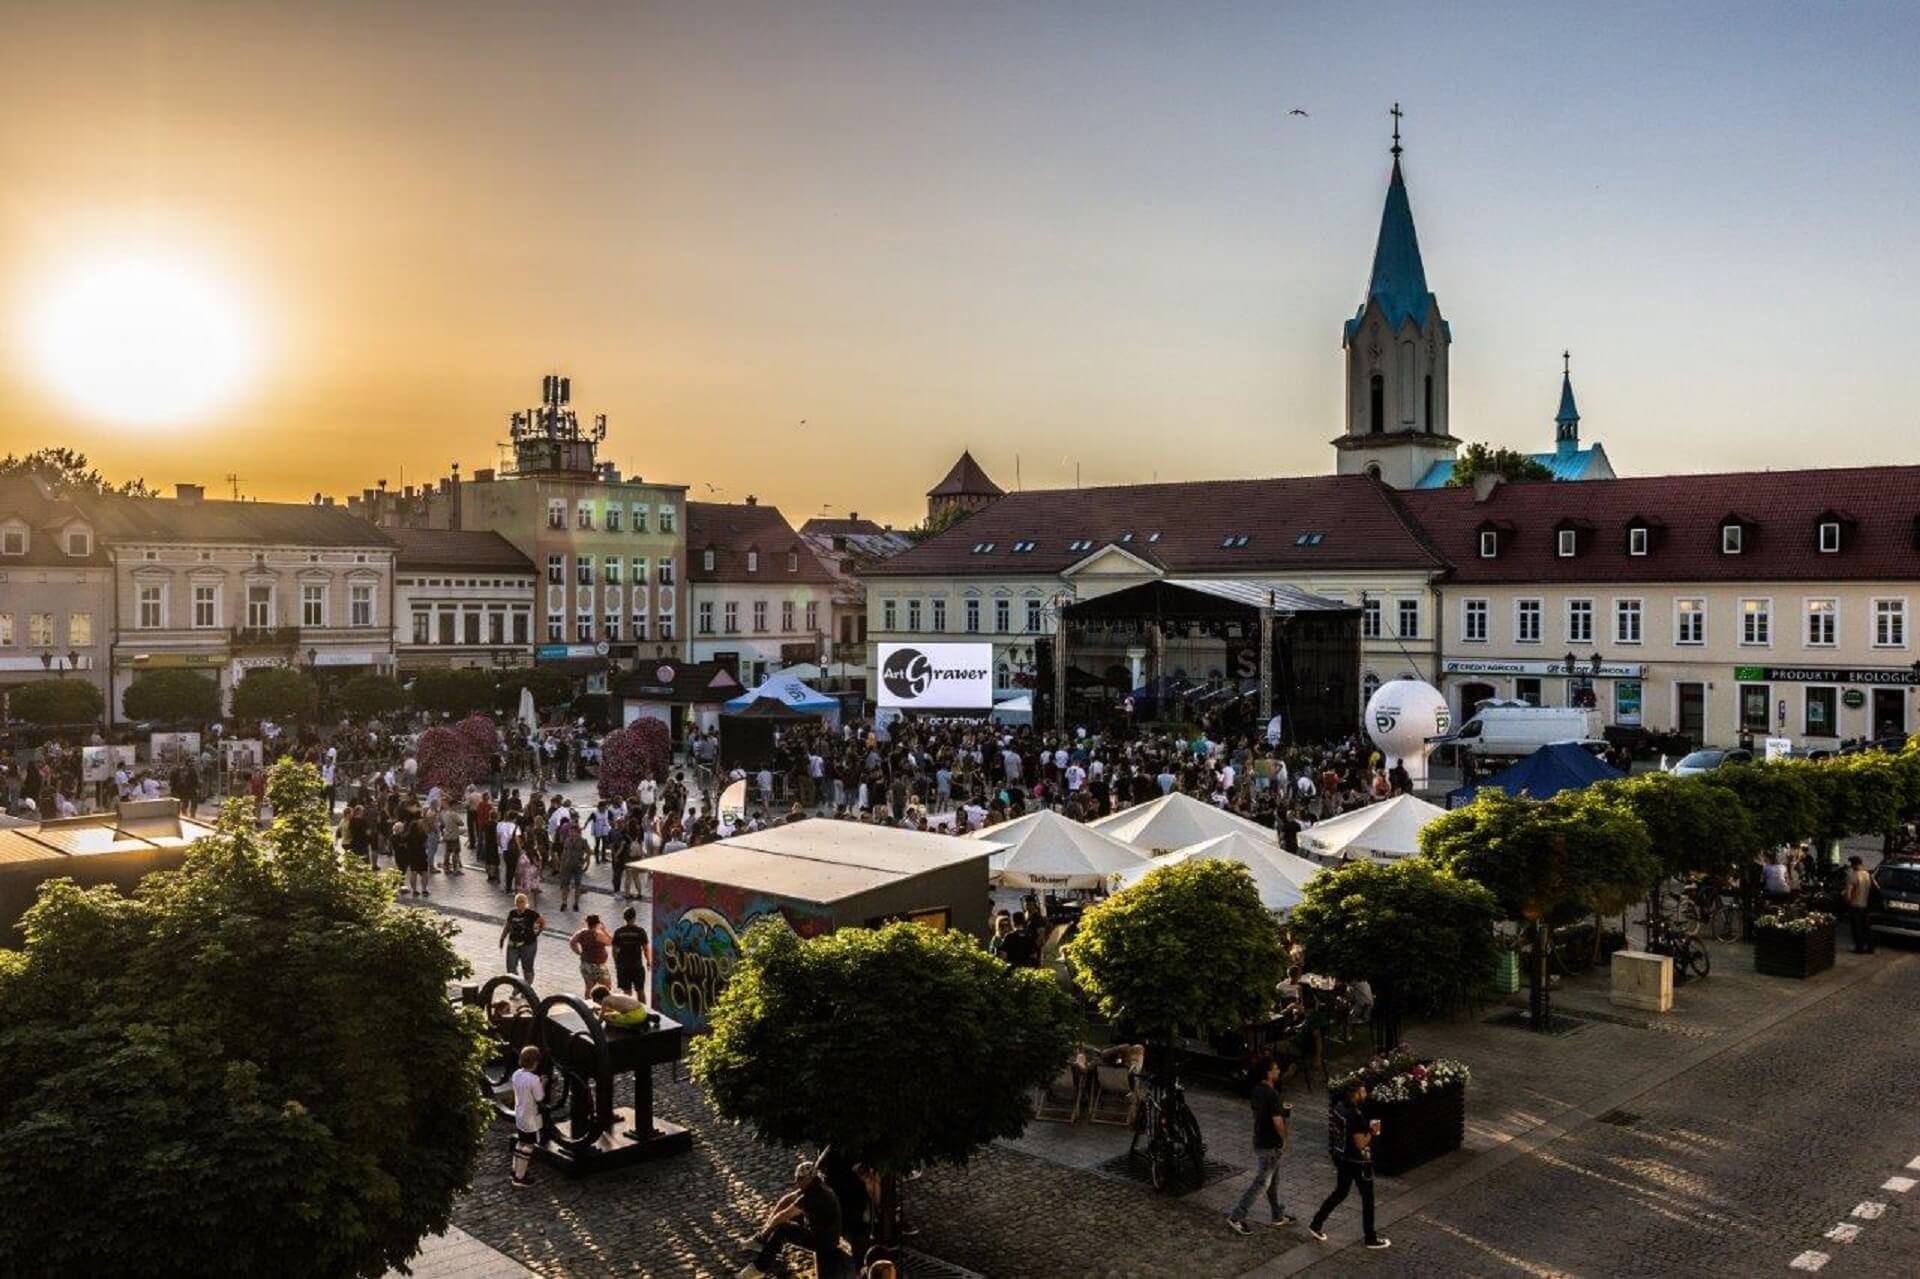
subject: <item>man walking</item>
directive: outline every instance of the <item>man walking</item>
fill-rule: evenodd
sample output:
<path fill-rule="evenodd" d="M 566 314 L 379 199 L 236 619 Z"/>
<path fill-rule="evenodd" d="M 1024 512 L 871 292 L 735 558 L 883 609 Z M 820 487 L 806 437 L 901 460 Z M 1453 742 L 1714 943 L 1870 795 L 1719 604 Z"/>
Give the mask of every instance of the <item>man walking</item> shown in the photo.
<path fill-rule="evenodd" d="M 1361 1109 L 1367 1092 L 1365 1084 L 1356 1079 L 1347 1085 L 1344 1096 L 1331 1107 L 1329 1113 L 1329 1153 L 1335 1165 L 1337 1180 L 1335 1189 L 1315 1213 L 1307 1228 L 1316 1241 L 1325 1242 L 1328 1237 L 1324 1229 L 1327 1218 L 1356 1186 L 1360 1192 L 1364 1243 L 1368 1249 L 1381 1250 L 1390 1247 L 1390 1240 L 1375 1232 L 1373 1171 L 1370 1147 L 1372 1139 L 1379 1131 L 1379 1121 L 1366 1121 Z"/>
<path fill-rule="evenodd" d="M 1292 1108 L 1282 1101 L 1276 1087 L 1281 1068 L 1273 1057 L 1263 1055 L 1255 1060 L 1252 1074 L 1256 1080 L 1250 1095 L 1254 1129 L 1253 1144 L 1257 1165 L 1255 1173 L 1228 1217 L 1229 1228 L 1242 1235 L 1252 1234 L 1245 1219 L 1258 1194 L 1264 1190 L 1271 1213 L 1271 1224 L 1275 1227 L 1291 1226 L 1296 1220 L 1284 1213 L 1277 1189 L 1277 1171 L 1288 1140 L 1288 1119 Z"/>
<path fill-rule="evenodd" d="M 1873 883 L 1859 855 L 1849 857 L 1844 893 L 1854 954 L 1873 954 L 1874 944 L 1869 911 Z"/>

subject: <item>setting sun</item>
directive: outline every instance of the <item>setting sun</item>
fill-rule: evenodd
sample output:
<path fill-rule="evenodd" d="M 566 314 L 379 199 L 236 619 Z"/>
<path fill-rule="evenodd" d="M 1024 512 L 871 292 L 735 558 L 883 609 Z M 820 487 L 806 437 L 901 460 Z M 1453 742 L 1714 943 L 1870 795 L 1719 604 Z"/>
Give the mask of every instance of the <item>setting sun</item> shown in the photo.
<path fill-rule="evenodd" d="M 250 318 L 235 291 L 208 268 L 159 253 L 129 252 L 89 257 L 57 271 L 27 298 L 23 317 L 25 342 L 37 373 L 78 411 L 108 421 L 126 424 L 173 424 L 219 409 L 239 394 L 256 369 L 260 347 Z"/>

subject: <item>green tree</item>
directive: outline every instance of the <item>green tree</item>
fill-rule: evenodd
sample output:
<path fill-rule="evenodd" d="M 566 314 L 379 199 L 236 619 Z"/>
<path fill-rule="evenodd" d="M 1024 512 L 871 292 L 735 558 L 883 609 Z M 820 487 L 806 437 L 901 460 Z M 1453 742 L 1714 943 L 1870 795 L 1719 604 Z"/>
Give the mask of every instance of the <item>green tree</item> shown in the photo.
<path fill-rule="evenodd" d="M 239 719 L 285 720 L 312 713 L 317 706 L 318 692 L 316 682 L 305 671 L 290 667 L 261 667 L 248 670 L 234 689 L 232 700 L 232 714 Z"/>
<path fill-rule="evenodd" d="M 575 694 L 574 678 L 550 666 L 532 666 L 513 670 L 500 675 L 492 703 L 511 715 L 517 710 L 521 688 L 531 689 L 537 711 L 543 713 L 570 702 Z"/>
<path fill-rule="evenodd" d="M 1754 835 L 1763 848 L 1810 839 L 1815 834 L 1821 820 L 1818 798 L 1803 771 L 1784 762 L 1767 763 L 1727 764 L 1700 776 L 1704 783 L 1730 790 L 1747 813 Z"/>
<path fill-rule="evenodd" d="M 1650 845 L 1668 877 L 1699 875 L 1721 878 L 1734 872 L 1758 851 L 1757 838 L 1745 809 L 1730 790 L 1706 785 L 1702 779 L 1676 777 L 1666 772 L 1651 772 L 1625 780 L 1601 784 L 1595 789 L 1612 795 L 1632 811 L 1646 829 Z"/>
<path fill-rule="evenodd" d="M 269 778 L 275 825 L 258 833 L 244 804 L 230 804 L 215 835 L 191 849 L 183 869 L 149 875 L 129 899 L 108 886 L 83 891 L 66 879 L 48 883 L 25 918 L 26 950 L 0 954 L 0 1143 L 0 1255 L 33 1274 L 375 1277 L 412 1257 L 422 1236 L 446 1228 L 455 1195 L 467 1186 L 492 1120 L 474 1083 L 486 1051 L 479 1017 L 451 1006 L 445 988 L 471 971 L 453 949 L 451 921 L 395 906 L 387 883 L 334 852 L 318 775 L 310 766 L 279 764 Z"/>
<path fill-rule="evenodd" d="M 42 726 L 74 726 L 95 724 L 104 716 L 106 698 L 97 686 L 84 679 L 64 679 L 55 677 L 32 681 L 15 687 L 7 694 L 9 710 L 12 717 Z"/>
<path fill-rule="evenodd" d="M 221 697 L 217 679 L 198 671 L 184 668 L 164 668 L 141 672 L 123 693 L 123 711 L 129 719 L 140 721 L 205 723 L 221 718 Z"/>
<path fill-rule="evenodd" d="M 1403 1011 L 1441 1017 L 1456 1012 L 1480 995 L 1492 980 L 1501 948 L 1493 927 L 1502 914 L 1494 896 L 1481 884 L 1456 877 L 1423 858 L 1409 858 L 1388 864 L 1352 860 L 1309 879 L 1289 922 L 1311 971 L 1367 981 L 1375 991 L 1378 1035 L 1383 1049 L 1397 1042 L 1397 1021 Z"/>
<path fill-rule="evenodd" d="M 1496 475 L 1509 482 L 1547 481 L 1553 478 L 1549 469 L 1526 454 L 1504 447 L 1496 448 L 1478 442 L 1468 444 L 1459 456 L 1446 483 L 1450 487 L 1470 487 L 1480 475 Z"/>
<path fill-rule="evenodd" d="M 464 717 L 489 707 L 493 698 L 493 680 L 487 672 L 474 669 L 435 669 L 417 672 L 407 691 L 415 707 L 423 711 L 459 717 Z"/>
<path fill-rule="evenodd" d="M 1194 860 L 1158 869 L 1085 912 L 1076 939 L 1066 947 L 1066 957 L 1078 983 L 1107 1019 L 1129 1022 L 1142 1033 L 1163 1041 L 1175 1028 L 1235 1029 L 1272 1012 L 1276 987 L 1286 972 L 1282 934 L 1244 866 L 1221 861 Z"/>
<path fill-rule="evenodd" d="M 692 1046 L 692 1065 L 722 1116 L 751 1126 L 762 1141 L 790 1145 L 831 1146 L 883 1174 L 882 1227 L 891 1231 L 891 1201 L 897 1174 L 927 1162 L 963 1163 L 992 1140 L 1017 1137 L 1032 1116 L 1032 1092 L 1062 1069 L 1076 1040 L 1077 1022 L 1072 1002 L 1049 972 L 1007 967 L 963 934 L 899 922 L 877 930 L 850 928 L 804 941 L 776 919 L 752 927 L 743 941 L 741 959 L 712 1010 L 709 1034 Z"/>
<path fill-rule="evenodd" d="M 930 514 L 920 524 L 904 529 L 904 536 L 911 542 L 915 544 L 925 541 L 961 523 L 971 515 L 973 511 L 955 504 L 950 504 L 935 514 Z"/>
<path fill-rule="evenodd" d="M 15 474 L 27 474 L 39 479 L 56 498 L 118 495 L 153 498 L 157 493 L 138 478 L 115 485 L 107 480 L 90 464 L 86 454 L 64 447 L 41 448 L 20 457 L 10 453 L 0 460 L 0 477 Z"/>
<path fill-rule="evenodd" d="M 337 699 L 342 709 L 352 716 L 369 718 L 387 715 L 400 710 L 406 705 L 406 693 L 393 677 L 370 672 L 355 675 L 340 688 Z"/>

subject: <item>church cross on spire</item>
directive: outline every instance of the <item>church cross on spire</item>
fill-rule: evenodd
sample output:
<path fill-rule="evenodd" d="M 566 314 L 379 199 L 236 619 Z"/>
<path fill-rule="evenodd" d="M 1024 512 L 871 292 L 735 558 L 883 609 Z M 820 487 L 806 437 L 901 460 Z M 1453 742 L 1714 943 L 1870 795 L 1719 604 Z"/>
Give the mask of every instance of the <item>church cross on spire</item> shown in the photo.
<path fill-rule="evenodd" d="M 1399 128 L 1400 120 L 1404 113 L 1396 101 L 1389 113 L 1394 118 L 1391 153 L 1397 161 L 1403 150 L 1400 140 L 1400 132 Z"/>

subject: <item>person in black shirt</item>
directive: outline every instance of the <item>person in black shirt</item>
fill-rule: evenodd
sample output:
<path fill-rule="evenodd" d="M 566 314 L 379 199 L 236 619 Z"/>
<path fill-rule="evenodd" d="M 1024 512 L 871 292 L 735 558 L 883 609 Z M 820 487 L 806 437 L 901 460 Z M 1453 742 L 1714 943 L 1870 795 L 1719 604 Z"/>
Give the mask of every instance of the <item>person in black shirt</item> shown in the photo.
<path fill-rule="evenodd" d="M 647 931 L 636 923 L 636 909 L 628 906 L 623 913 L 623 923 L 612 933 L 612 957 L 614 962 L 616 986 L 623 992 L 645 999 L 647 988 L 646 975 L 651 964 L 650 941 Z"/>
<path fill-rule="evenodd" d="M 781 1248 L 790 1243 L 812 1252 L 819 1279 L 846 1279 L 850 1272 L 850 1257 L 840 1247 L 841 1213 L 837 1197 L 818 1174 L 815 1163 L 802 1160 L 795 1169 L 793 1187 L 775 1203 L 754 1241 L 759 1246 L 754 1260 L 739 1272 L 740 1279 L 758 1279 L 771 1273 L 770 1268 Z"/>
<path fill-rule="evenodd" d="M 1377 1250 L 1388 1248 L 1391 1241 L 1375 1232 L 1371 1140 L 1379 1131 L 1379 1121 L 1367 1121 L 1362 1110 L 1367 1091 L 1364 1083 L 1356 1079 L 1347 1086 L 1344 1096 L 1330 1108 L 1328 1133 L 1329 1153 L 1335 1165 L 1337 1181 L 1335 1189 L 1316 1212 L 1307 1229 L 1316 1240 L 1324 1242 L 1329 1238 L 1323 1229 L 1327 1218 L 1353 1188 L 1358 1187 L 1361 1199 L 1364 1244 L 1367 1248 Z"/>
<path fill-rule="evenodd" d="M 1285 1213 L 1278 1194 L 1277 1175 L 1280 1159 L 1287 1143 L 1287 1120 L 1291 1108 L 1282 1101 L 1276 1087 L 1281 1068 L 1273 1057 L 1264 1055 L 1256 1059 L 1252 1073 L 1255 1081 L 1250 1096 L 1253 1121 L 1253 1145 L 1257 1163 L 1255 1174 L 1228 1217 L 1229 1227 L 1239 1234 L 1251 1234 L 1246 1217 L 1257 1195 L 1264 1189 L 1271 1212 L 1272 1226 L 1283 1227 L 1294 1224 L 1295 1219 Z"/>

